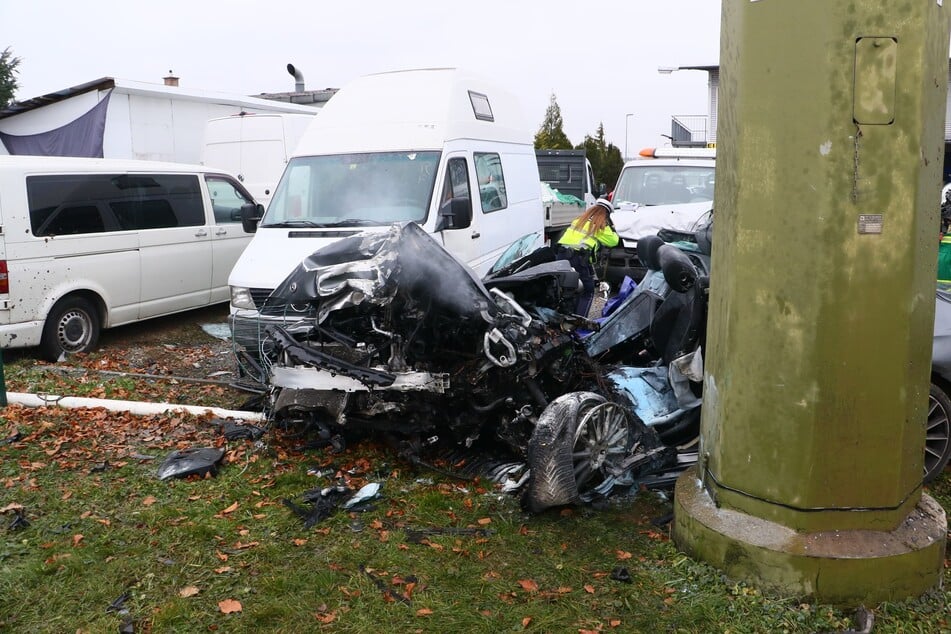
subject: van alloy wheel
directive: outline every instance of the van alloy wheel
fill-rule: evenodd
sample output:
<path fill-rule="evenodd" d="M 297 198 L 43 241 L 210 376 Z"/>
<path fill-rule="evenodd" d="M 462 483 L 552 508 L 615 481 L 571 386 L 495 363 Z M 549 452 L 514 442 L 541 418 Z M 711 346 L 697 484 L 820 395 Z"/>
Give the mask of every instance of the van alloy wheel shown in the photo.
<path fill-rule="evenodd" d="M 923 482 L 928 483 L 938 477 L 944 470 L 951 456 L 951 400 L 942 388 L 935 384 L 931 384 L 929 395 L 924 453 L 924 471 Z"/>

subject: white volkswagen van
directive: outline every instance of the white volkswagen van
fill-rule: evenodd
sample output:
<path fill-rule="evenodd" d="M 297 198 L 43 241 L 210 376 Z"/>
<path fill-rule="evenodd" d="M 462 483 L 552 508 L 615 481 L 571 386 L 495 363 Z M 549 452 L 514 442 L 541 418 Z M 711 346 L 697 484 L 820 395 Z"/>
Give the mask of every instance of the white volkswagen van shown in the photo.
<path fill-rule="evenodd" d="M 256 204 L 245 188 L 229 173 L 199 166 L 130 160 L 17 156 L 0 156 L 0 348 L 39 346 L 45 359 L 56 360 L 67 354 L 94 349 L 101 329 L 229 300 L 227 276 L 250 239 L 241 226 L 241 207 Z"/>
<path fill-rule="evenodd" d="M 482 276 L 511 243 L 527 234 L 543 235 L 544 217 L 532 131 L 524 120 L 515 97 L 484 79 L 457 69 L 428 69 L 384 73 L 361 77 L 338 91 L 311 123 L 286 168 L 255 235 L 230 275 L 234 340 L 253 352 L 262 329 L 257 309 L 270 293 L 306 256 L 337 239 L 365 230 L 384 230 L 396 222 L 417 222 L 451 253 Z M 250 218 L 247 231 L 256 228 Z"/>

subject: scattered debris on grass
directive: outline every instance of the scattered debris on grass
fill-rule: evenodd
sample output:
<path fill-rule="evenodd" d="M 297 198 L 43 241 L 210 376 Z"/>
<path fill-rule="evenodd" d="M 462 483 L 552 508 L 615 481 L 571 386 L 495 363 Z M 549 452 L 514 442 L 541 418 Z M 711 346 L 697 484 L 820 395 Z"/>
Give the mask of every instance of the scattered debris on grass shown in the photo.
<path fill-rule="evenodd" d="M 7 527 L 10 532 L 15 531 L 22 530 L 30 526 L 30 522 L 25 515 L 26 511 L 23 505 L 16 503 L 10 503 L 0 509 L 0 514 L 11 513 L 14 515 L 12 520 Z"/>
<path fill-rule="evenodd" d="M 356 492 L 341 482 L 336 485 L 320 489 L 312 489 L 302 494 L 302 499 L 305 505 L 300 505 L 287 498 L 281 499 L 282 503 L 303 520 L 305 528 L 310 528 L 333 514 L 340 509 L 345 509 L 352 512 L 361 512 L 368 509 L 368 503 L 379 495 L 380 483 L 369 483 Z"/>
<path fill-rule="evenodd" d="M 157 473 L 159 479 L 163 480 L 173 477 L 185 477 L 191 475 L 205 476 L 209 474 L 213 476 L 218 473 L 218 464 L 224 456 L 225 452 L 221 449 L 210 447 L 190 448 L 172 451 L 159 467 Z"/>

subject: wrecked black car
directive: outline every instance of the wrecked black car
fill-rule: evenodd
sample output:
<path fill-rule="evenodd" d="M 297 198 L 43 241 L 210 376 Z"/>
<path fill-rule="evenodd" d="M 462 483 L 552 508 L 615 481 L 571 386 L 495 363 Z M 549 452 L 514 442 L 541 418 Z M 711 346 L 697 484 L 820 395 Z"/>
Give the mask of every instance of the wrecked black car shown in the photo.
<path fill-rule="evenodd" d="M 699 425 L 700 349 L 705 328 L 708 252 L 687 255 L 658 239 L 640 241 L 652 272 L 598 324 L 568 312 L 578 288 L 578 275 L 566 261 L 556 261 L 549 248 L 532 249 L 525 243 L 515 244 L 508 257 L 482 281 L 412 222 L 381 233 L 367 232 L 347 237 L 310 255 L 275 289 L 261 309 L 263 334 L 257 356 L 269 387 L 267 409 L 273 423 L 310 429 L 329 440 L 350 431 L 397 433 L 411 452 L 436 444 L 468 448 L 484 442 L 501 442 L 530 467 L 522 501 L 533 511 L 595 498 L 677 469 L 695 441 Z"/>

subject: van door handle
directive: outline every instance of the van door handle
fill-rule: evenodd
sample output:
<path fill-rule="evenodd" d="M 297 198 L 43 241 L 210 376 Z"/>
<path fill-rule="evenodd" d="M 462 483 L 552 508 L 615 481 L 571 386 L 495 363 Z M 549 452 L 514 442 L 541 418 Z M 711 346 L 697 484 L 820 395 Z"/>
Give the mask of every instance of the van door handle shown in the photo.
<path fill-rule="evenodd" d="M 202 229 L 195 233 L 195 237 L 204 237 L 208 235 L 208 233 L 206 230 Z"/>
<path fill-rule="evenodd" d="M 482 235 L 478 232 L 474 232 L 470 235 L 472 239 L 476 239 L 480 237 Z"/>
<path fill-rule="evenodd" d="M 223 228 L 220 228 L 216 230 L 215 235 L 218 236 L 222 236 L 228 234 L 227 230 Z"/>

